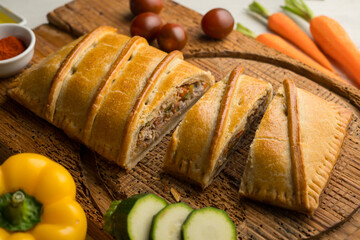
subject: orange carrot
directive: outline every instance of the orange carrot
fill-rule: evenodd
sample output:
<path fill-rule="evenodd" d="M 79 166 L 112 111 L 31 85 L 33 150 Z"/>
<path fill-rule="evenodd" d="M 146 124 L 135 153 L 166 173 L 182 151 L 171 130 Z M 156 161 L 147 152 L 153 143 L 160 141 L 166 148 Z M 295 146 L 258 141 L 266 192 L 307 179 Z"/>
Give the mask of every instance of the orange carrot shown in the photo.
<path fill-rule="evenodd" d="M 310 30 L 315 41 L 325 53 L 334 59 L 360 87 L 360 52 L 347 33 L 341 25 L 334 19 L 324 16 L 315 17 L 313 13 L 305 3 L 303 0 L 298 1 L 294 0 L 286 0 L 283 9 L 293 12 L 306 20 L 310 23 Z"/>
<path fill-rule="evenodd" d="M 334 69 L 329 61 L 316 45 L 304 31 L 290 18 L 284 14 L 279 12 L 274 14 L 270 15 L 266 9 L 261 5 L 255 1 L 248 6 L 250 10 L 259 14 L 263 17 L 268 19 L 268 28 L 272 31 L 278 34 L 292 43 L 323 66 L 332 72 L 336 73 Z"/>
<path fill-rule="evenodd" d="M 254 38 L 258 41 L 278 51 L 307 65 L 316 69 L 330 77 L 334 78 L 347 84 L 347 82 L 336 75 L 319 64 L 303 53 L 290 44 L 282 38 L 274 34 L 268 33 L 264 33 L 257 36 L 250 30 L 238 23 L 236 30 L 246 35 Z"/>
<path fill-rule="evenodd" d="M 268 46 L 277 50 L 287 55 L 288 56 L 298 60 L 301 62 L 322 72 L 329 76 L 345 82 L 345 81 L 336 75 L 319 64 L 298 50 L 283 39 L 280 37 L 276 35 L 268 33 L 263 33 L 256 38 L 256 40 L 263 43 Z"/>

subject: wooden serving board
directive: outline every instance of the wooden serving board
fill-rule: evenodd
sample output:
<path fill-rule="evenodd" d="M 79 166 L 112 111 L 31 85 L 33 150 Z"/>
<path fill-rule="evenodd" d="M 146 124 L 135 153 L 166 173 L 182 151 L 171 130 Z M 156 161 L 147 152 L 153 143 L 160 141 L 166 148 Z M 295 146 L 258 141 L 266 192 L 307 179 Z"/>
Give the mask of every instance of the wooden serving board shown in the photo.
<path fill-rule="evenodd" d="M 340 157 L 334 169 L 329 183 L 322 196 L 320 207 L 312 217 L 240 198 L 237 193 L 248 152 L 255 131 L 253 127 L 230 158 L 226 168 L 205 191 L 177 180 L 161 171 L 162 161 L 169 138 L 165 137 L 133 170 L 126 172 L 115 165 L 110 163 L 80 144 L 68 138 L 63 132 L 35 115 L 6 96 L 6 88 L 11 79 L 0 81 L 0 163 L 13 154 L 20 152 L 36 152 L 47 156 L 65 166 L 71 173 L 75 179 L 78 191 L 77 198 L 86 211 L 88 219 L 88 235 L 94 239 L 113 239 L 101 230 L 102 216 L 112 200 L 125 198 L 140 192 L 152 192 L 164 198 L 171 203 L 175 202 L 170 190 L 175 189 L 180 193 L 182 201 L 195 208 L 212 206 L 225 210 L 236 224 L 239 239 L 290 239 L 323 237 L 331 239 L 360 236 L 360 213 L 357 213 L 360 205 L 360 119 L 360 91 L 353 87 L 329 78 L 321 73 L 234 31 L 224 41 L 212 40 L 203 35 L 200 26 L 201 15 L 180 5 L 167 0 L 161 15 L 164 22 L 180 23 L 187 31 L 190 40 L 183 52 L 188 61 L 204 69 L 211 71 L 217 80 L 221 80 L 233 67 L 240 64 L 245 67 L 246 74 L 269 81 L 277 89 L 284 78 L 292 78 L 298 87 L 305 89 L 327 100 L 335 102 L 353 111 L 353 118 L 348 131 Z M 120 33 L 129 35 L 129 28 L 132 16 L 129 10 L 128 0 L 77 0 L 55 10 L 47 15 L 51 25 L 46 24 L 35 28 L 37 39 L 35 54 L 32 63 L 36 63 L 41 59 L 77 37 L 100 25 L 109 25 L 117 27 Z M 240 4 L 234 7 L 242 8 Z"/>

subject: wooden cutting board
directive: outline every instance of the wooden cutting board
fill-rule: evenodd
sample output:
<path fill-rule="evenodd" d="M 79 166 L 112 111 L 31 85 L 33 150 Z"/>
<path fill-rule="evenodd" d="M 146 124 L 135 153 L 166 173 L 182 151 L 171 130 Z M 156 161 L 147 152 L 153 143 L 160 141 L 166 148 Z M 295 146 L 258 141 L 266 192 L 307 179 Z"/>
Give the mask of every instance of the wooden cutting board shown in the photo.
<path fill-rule="evenodd" d="M 141 192 L 151 192 L 161 196 L 171 203 L 175 202 L 170 189 L 175 189 L 180 193 L 182 201 L 195 208 L 213 206 L 226 210 L 237 227 L 239 239 L 289 239 L 322 237 L 331 239 L 360 236 L 360 213 L 357 213 L 360 205 L 360 130 L 359 125 L 360 91 L 353 87 L 329 78 L 321 73 L 234 31 L 224 41 L 212 40 L 203 35 L 200 26 L 201 15 L 180 5 L 167 0 L 161 15 L 164 22 L 180 23 L 188 31 L 189 41 L 183 52 L 188 61 L 204 69 L 210 70 L 218 81 L 234 67 L 240 64 L 245 67 L 246 74 L 269 81 L 277 89 L 284 78 L 292 78 L 299 87 L 305 89 L 327 100 L 335 102 L 353 111 L 354 115 L 348 131 L 340 157 L 334 169 L 328 186 L 322 196 L 320 207 L 312 217 L 242 199 L 237 195 L 250 144 L 254 135 L 255 126 L 249 133 L 231 156 L 225 169 L 205 191 L 173 178 L 162 172 L 161 167 L 169 136 L 165 137 L 134 169 L 127 173 L 118 167 L 95 154 L 80 144 L 68 138 L 63 132 L 35 115 L 6 96 L 6 88 L 11 79 L 0 81 L 0 163 L 13 154 L 20 152 L 35 152 L 43 154 L 64 165 L 71 173 L 75 179 L 78 191 L 77 198 L 86 211 L 88 218 L 88 235 L 94 239 L 112 239 L 101 229 L 102 215 L 113 199 L 122 199 Z M 128 0 L 77 0 L 55 10 L 47 15 L 51 25 L 42 25 L 35 29 L 37 39 L 36 50 L 32 63 L 36 63 L 42 58 L 79 36 L 100 25 L 109 25 L 117 27 L 120 33 L 129 35 L 129 28 L 132 16 L 129 10 Z M 236 8 L 243 9 L 240 3 Z"/>

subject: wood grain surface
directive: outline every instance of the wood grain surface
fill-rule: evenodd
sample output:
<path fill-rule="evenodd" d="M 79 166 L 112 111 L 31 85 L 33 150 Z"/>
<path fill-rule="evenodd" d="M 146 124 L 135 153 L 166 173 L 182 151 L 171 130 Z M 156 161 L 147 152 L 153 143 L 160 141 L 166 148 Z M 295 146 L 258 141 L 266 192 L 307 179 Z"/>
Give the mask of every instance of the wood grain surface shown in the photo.
<path fill-rule="evenodd" d="M 159 195 L 171 203 L 176 202 L 169 189 L 174 188 L 180 193 L 182 201 L 195 208 L 211 206 L 225 209 L 238 228 L 238 239 L 292 239 L 305 238 L 343 239 L 347 237 L 355 239 L 360 236 L 360 213 L 357 213 L 360 205 L 360 129 L 359 124 L 360 92 L 355 88 L 328 78 L 321 73 L 260 44 L 253 40 L 235 32 L 222 41 L 211 40 L 203 35 L 199 26 L 201 15 L 184 7 L 169 1 L 160 15 L 165 22 L 174 22 L 182 24 L 189 34 L 189 42 L 184 51 L 188 61 L 204 69 L 210 70 L 218 81 L 234 67 L 240 64 L 245 67 L 246 74 L 269 81 L 277 89 L 284 78 L 292 78 L 297 86 L 307 90 L 327 100 L 335 102 L 353 111 L 354 115 L 348 131 L 340 157 L 334 169 L 329 183 L 322 196 L 320 207 L 312 217 L 240 198 L 237 193 L 248 152 L 256 127 L 252 128 L 231 156 L 229 162 L 224 170 L 206 190 L 202 190 L 168 176 L 161 169 L 163 156 L 169 139 L 169 134 L 132 170 L 127 172 L 103 159 L 80 144 L 70 139 L 62 132 L 7 97 L 5 88 L 11 79 L 0 81 L 0 144 L 1 162 L 14 153 L 23 152 L 35 152 L 46 155 L 65 166 L 75 178 L 78 190 L 77 199 L 84 208 L 89 219 L 88 234 L 94 239 L 113 239 L 101 229 L 102 215 L 113 199 L 121 199 L 140 192 L 151 192 Z M 35 53 L 32 63 L 36 63 L 42 58 L 82 34 L 87 32 L 100 25 L 109 25 L 117 27 L 120 33 L 128 35 L 131 16 L 127 0 L 78 0 L 53 11 L 47 16 L 52 25 L 42 25 L 35 29 L 37 40 Z"/>

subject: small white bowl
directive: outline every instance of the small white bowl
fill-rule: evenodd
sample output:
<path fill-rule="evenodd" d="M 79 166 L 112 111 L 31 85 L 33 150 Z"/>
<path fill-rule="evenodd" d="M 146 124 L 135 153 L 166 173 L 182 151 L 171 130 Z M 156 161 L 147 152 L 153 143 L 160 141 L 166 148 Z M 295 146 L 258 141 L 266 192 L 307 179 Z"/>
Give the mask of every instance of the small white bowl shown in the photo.
<path fill-rule="evenodd" d="M 31 60 L 33 56 L 35 43 L 36 40 L 35 35 L 32 30 L 27 27 L 16 24 L 0 24 L 0 39 L 10 36 L 13 36 L 19 39 L 24 43 L 26 48 L 24 52 L 14 57 L 4 60 L 0 60 L 0 78 L 9 77 L 21 71 Z"/>
<path fill-rule="evenodd" d="M 12 23 L 16 23 L 20 25 L 25 26 L 27 22 L 25 18 L 24 18 L 18 14 L 16 14 L 7 8 L 3 6 L 0 3 L 0 13 L 1 13 L 7 16 L 15 22 Z"/>

